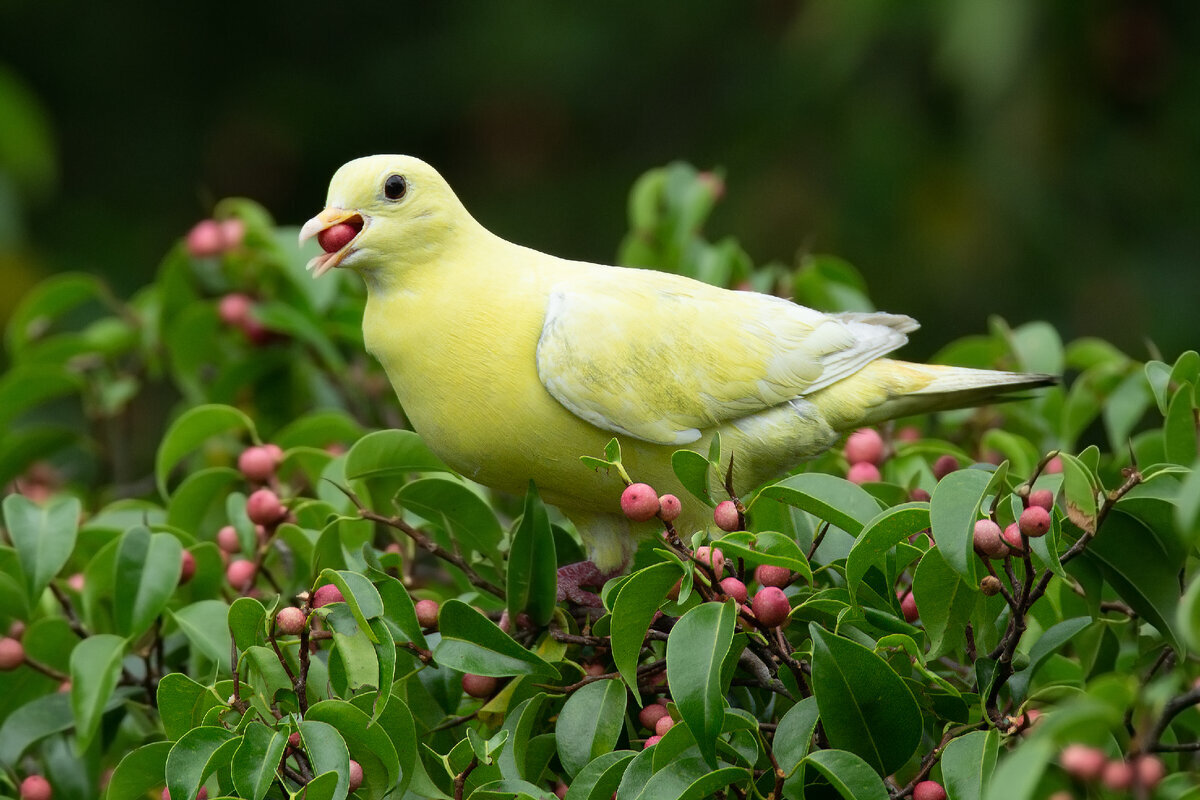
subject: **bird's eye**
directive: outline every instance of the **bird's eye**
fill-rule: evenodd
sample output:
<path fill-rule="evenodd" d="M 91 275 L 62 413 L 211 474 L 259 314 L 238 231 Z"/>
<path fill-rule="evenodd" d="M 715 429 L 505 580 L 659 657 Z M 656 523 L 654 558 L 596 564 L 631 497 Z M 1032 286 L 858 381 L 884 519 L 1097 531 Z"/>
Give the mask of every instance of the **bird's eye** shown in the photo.
<path fill-rule="evenodd" d="M 403 198 L 407 191 L 407 183 L 405 178 L 401 175 L 393 174 L 386 179 L 384 185 L 384 193 L 387 198 L 394 201 Z"/>

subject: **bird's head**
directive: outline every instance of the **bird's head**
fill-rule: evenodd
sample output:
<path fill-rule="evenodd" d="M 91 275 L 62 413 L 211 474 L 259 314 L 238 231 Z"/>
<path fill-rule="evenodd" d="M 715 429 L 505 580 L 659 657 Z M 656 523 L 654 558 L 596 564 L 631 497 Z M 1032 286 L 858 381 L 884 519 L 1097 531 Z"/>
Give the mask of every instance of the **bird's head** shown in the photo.
<path fill-rule="evenodd" d="M 472 220 L 447 183 L 431 166 L 416 158 L 400 155 L 376 155 L 350 161 L 337 171 L 331 180 L 325 209 L 302 226 L 299 239 L 301 243 L 315 235 L 324 252 L 311 260 L 307 266 L 317 278 L 335 266 L 349 267 L 367 276 L 382 270 L 399 270 L 437 258 L 457 229 Z"/>

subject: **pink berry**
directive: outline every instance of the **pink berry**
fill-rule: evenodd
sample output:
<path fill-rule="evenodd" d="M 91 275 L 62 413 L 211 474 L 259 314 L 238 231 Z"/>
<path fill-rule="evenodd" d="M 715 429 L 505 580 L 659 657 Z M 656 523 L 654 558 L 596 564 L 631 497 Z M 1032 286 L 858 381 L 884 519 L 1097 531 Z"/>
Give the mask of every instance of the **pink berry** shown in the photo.
<path fill-rule="evenodd" d="M 337 602 L 345 602 L 344 597 L 340 589 L 335 584 L 325 584 L 316 589 L 311 598 L 311 604 L 313 608 L 319 608 Z"/>
<path fill-rule="evenodd" d="M 349 788 L 349 792 L 353 793 L 361 787 L 364 778 L 362 766 L 355 759 L 349 759 L 349 772 L 348 776 Z"/>
<path fill-rule="evenodd" d="M 0 671 L 10 671 L 15 669 L 24 663 L 25 653 L 22 643 L 17 639 L 9 637 L 0 638 Z"/>
<path fill-rule="evenodd" d="M 731 500 L 721 501 L 715 508 L 713 516 L 717 527 L 724 531 L 729 532 L 735 531 L 739 529 L 741 524 L 736 504 Z"/>
<path fill-rule="evenodd" d="M 240 592 L 246 591 L 255 581 L 257 570 L 255 563 L 249 560 L 239 559 L 230 562 L 226 569 L 226 578 L 231 587 Z"/>
<path fill-rule="evenodd" d="M 643 749 L 647 749 L 658 743 L 662 737 L 656 734 L 649 737 L 645 741 Z"/>
<path fill-rule="evenodd" d="M 1036 538 L 1043 536 L 1051 529 L 1051 517 L 1047 510 L 1037 505 L 1032 505 L 1021 513 L 1018 523 L 1020 531 L 1028 537 Z"/>
<path fill-rule="evenodd" d="M 792 580 L 792 573 L 788 568 L 769 564 L 765 564 L 758 566 L 755 570 L 755 580 L 762 586 L 772 586 L 780 588 L 784 588 L 790 584 Z"/>
<path fill-rule="evenodd" d="M 238 459 L 238 468 L 248 480 L 261 483 L 268 481 L 273 476 L 278 465 L 278 461 L 272 451 L 263 446 L 251 446 L 242 451 Z"/>
<path fill-rule="evenodd" d="M 186 549 L 181 552 L 181 561 L 179 583 L 186 584 L 194 577 L 196 569 L 196 560 L 193 554 Z"/>
<path fill-rule="evenodd" d="M 910 623 L 916 622 L 919 618 L 919 614 L 916 602 L 915 597 L 911 591 L 903 591 L 897 593 L 897 597 L 900 601 L 900 605 L 902 613 L 906 621 Z"/>
<path fill-rule="evenodd" d="M 242 293 L 231 293 L 223 296 L 218 303 L 218 315 L 225 324 L 234 327 L 241 327 L 249 317 L 255 301 L 249 296 Z"/>
<path fill-rule="evenodd" d="M 1045 474 L 1058 474 L 1063 472 L 1063 463 L 1061 458 L 1055 455 L 1047 464 L 1043 471 Z"/>
<path fill-rule="evenodd" d="M 959 462 L 955 456 L 947 454 L 938 458 L 934 463 L 932 467 L 932 471 L 935 478 L 939 481 L 947 475 L 959 469 Z"/>
<path fill-rule="evenodd" d="M 884 454 L 884 446 L 883 439 L 877 431 L 871 428 L 863 428 L 854 432 L 847 438 L 843 453 L 850 465 L 864 462 L 878 465 L 882 463 Z"/>
<path fill-rule="evenodd" d="M 695 554 L 697 561 L 710 567 L 715 575 L 719 578 L 722 574 L 724 570 L 725 558 L 722 551 L 718 548 L 704 545 L 697 548 Z"/>
<path fill-rule="evenodd" d="M 791 610 L 790 604 L 784 592 L 778 587 L 769 586 L 761 589 L 755 595 L 752 605 L 754 614 L 758 621 L 767 627 L 776 627 L 787 620 Z"/>
<path fill-rule="evenodd" d="M 302 610 L 293 606 L 288 606 L 279 610 L 276 617 L 276 627 L 278 631 L 286 635 L 299 635 L 304 629 L 307 622 L 306 616 Z"/>
<path fill-rule="evenodd" d="M 980 554 L 995 559 L 1003 558 L 1009 552 L 1002 538 L 1002 532 L 998 524 L 989 519 L 981 519 L 974 524 L 973 543 L 974 549 Z"/>
<path fill-rule="evenodd" d="M 21 782 L 19 796 L 21 800 L 51 800 L 52 794 L 52 789 L 48 781 L 43 777 L 39 775 L 30 775 Z"/>
<path fill-rule="evenodd" d="M 1110 791 L 1120 791 L 1128 789 L 1132 786 L 1135 777 L 1133 766 L 1122 760 L 1111 760 L 1104 765 L 1101 775 L 1101 781 Z"/>
<path fill-rule="evenodd" d="M 416 602 L 415 607 L 416 614 L 419 625 L 423 628 L 436 628 L 438 624 L 439 606 L 438 602 L 430 599 L 423 599 Z"/>
<path fill-rule="evenodd" d="M 474 698 L 486 698 L 491 696 L 495 692 L 497 685 L 497 681 L 495 677 L 466 673 L 462 676 L 462 687 L 465 693 Z"/>
<path fill-rule="evenodd" d="M 922 437 L 921 430 L 914 426 L 906 426 L 896 431 L 895 438 L 898 441 L 908 443 L 919 441 Z"/>
<path fill-rule="evenodd" d="M 644 706 L 639 712 L 638 718 L 641 725 L 645 728 L 653 731 L 659 719 L 668 715 L 668 711 L 665 705 L 659 703 L 655 703 Z"/>
<path fill-rule="evenodd" d="M 1050 512 L 1053 508 L 1055 499 L 1053 492 L 1047 489 L 1042 489 L 1031 492 L 1028 498 L 1028 507 L 1038 506 Z"/>
<path fill-rule="evenodd" d="M 67 584 L 70 589 L 77 593 L 83 593 L 85 586 L 85 578 L 83 573 L 74 573 L 67 578 Z"/>
<path fill-rule="evenodd" d="M 70 680 L 63 680 L 59 685 L 57 689 L 58 693 L 68 694 L 71 690 L 72 684 Z"/>
<path fill-rule="evenodd" d="M 657 721 L 654 729 L 656 735 L 663 736 L 674 726 L 675 721 L 668 715 L 662 717 Z"/>
<path fill-rule="evenodd" d="M 1006 527 L 1001 535 L 1003 541 L 1007 546 L 1011 553 L 1022 554 L 1025 552 L 1025 545 L 1022 539 L 1020 528 L 1017 523 L 1013 523 Z"/>
<path fill-rule="evenodd" d="M 211 219 L 204 219 L 193 226 L 186 236 L 186 249 L 191 257 L 208 257 L 220 254 L 224 249 L 224 240 L 219 223 Z"/>
<path fill-rule="evenodd" d="M 244 221 L 238 218 L 227 218 L 219 222 L 223 248 L 227 250 L 235 249 L 241 245 L 245 235 L 246 227 Z"/>
<path fill-rule="evenodd" d="M 659 499 L 659 515 L 662 520 L 666 522 L 672 522 L 680 516 L 682 509 L 681 502 L 678 497 L 672 494 L 663 494 Z"/>
<path fill-rule="evenodd" d="M 927 780 L 917 783 L 913 790 L 913 800 L 946 800 L 947 794 L 942 785 L 935 781 Z"/>
<path fill-rule="evenodd" d="M 631 520 L 640 522 L 652 519 L 659 513 L 660 505 L 657 494 L 652 487 L 644 483 L 634 483 L 625 488 L 621 496 L 621 508 L 624 514 Z"/>
<path fill-rule="evenodd" d="M 882 481 L 881 474 L 877 466 L 870 462 L 865 461 L 851 464 L 847 472 L 846 480 L 859 485 L 866 483 L 874 483 Z"/>
<path fill-rule="evenodd" d="M 234 527 L 228 525 L 222 527 L 217 534 L 217 542 L 218 546 L 224 553 L 235 554 L 241 551 L 241 544 L 239 535 Z"/>
<path fill-rule="evenodd" d="M 328 253 L 336 252 L 349 243 L 359 233 L 359 229 L 347 223 L 340 223 L 323 230 L 317 236 L 319 245 Z"/>
<path fill-rule="evenodd" d="M 1162 760 L 1155 755 L 1143 754 L 1136 759 L 1134 767 L 1138 783 L 1143 787 L 1150 790 L 1154 789 L 1161 781 L 1165 777 L 1166 769 Z"/>
<path fill-rule="evenodd" d="M 747 588 L 743 582 L 735 577 L 727 577 L 720 581 L 721 590 L 726 595 L 735 599 L 739 604 L 743 604 L 747 602 L 748 596 Z"/>
<path fill-rule="evenodd" d="M 1077 779 L 1084 781 L 1090 781 L 1099 778 L 1104 770 L 1107 761 L 1103 752 L 1096 748 L 1080 744 L 1072 744 L 1064 748 L 1059 757 L 1059 762 L 1065 772 Z"/>
<path fill-rule="evenodd" d="M 279 522 L 286 515 L 287 511 L 281 503 L 277 495 L 272 490 L 264 488 L 255 491 L 248 497 L 246 507 L 247 515 L 252 522 L 266 526 L 273 525 Z"/>

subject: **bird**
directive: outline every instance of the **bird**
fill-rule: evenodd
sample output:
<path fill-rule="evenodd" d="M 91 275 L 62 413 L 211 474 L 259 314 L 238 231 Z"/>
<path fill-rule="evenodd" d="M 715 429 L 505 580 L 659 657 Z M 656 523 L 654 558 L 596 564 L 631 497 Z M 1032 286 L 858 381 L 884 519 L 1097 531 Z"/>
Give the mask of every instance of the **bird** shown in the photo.
<path fill-rule="evenodd" d="M 430 449 L 462 476 L 494 489 L 522 495 L 532 480 L 544 501 L 556 505 L 578 530 L 589 560 L 559 574 L 573 600 L 627 567 L 640 539 L 663 530 L 661 522 L 632 523 L 620 510 L 624 479 L 613 470 L 593 469 L 580 456 L 600 456 L 614 437 L 621 445 L 622 463 L 631 478 L 684 500 L 676 528 L 687 533 L 713 527 L 712 509 L 685 491 L 672 470 L 672 453 L 683 448 L 706 454 L 714 435 L 734 458 L 734 491 L 745 492 L 830 449 L 845 433 L 900 416 L 977 405 L 1055 381 L 1052 376 L 913 363 L 887 358 L 919 325 L 908 316 L 878 312 L 823 313 L 773 295 L 721 288 L 675 274 L 563 259 L 503 239 L 476 221 L 443 177 L 423 160 L 407 155 L 373 155 L 349 161 L 332 176 L 324 209 L 300 228 L 300 244 L 315 236 L 323 251 L 307 264 L 317 278 L 334 268 L 354 270 L 365 281 L 364 345 L 384 368 L 408 420 Z"/>

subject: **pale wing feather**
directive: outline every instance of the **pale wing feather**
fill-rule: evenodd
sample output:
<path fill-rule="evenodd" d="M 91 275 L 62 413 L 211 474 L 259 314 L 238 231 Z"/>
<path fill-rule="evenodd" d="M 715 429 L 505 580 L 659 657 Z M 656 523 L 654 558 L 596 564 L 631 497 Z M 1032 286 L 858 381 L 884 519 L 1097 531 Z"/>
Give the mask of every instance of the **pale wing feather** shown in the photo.
<path fill-rule="evenodd" d="M 576 415 L 601 428 L 654 443 L 680 445 L 697 440 L 703 430 L 803 396 L 838 381 L 907 341 L 904 332 L 916 327 L 910 318 L 880 314 L 827 315 L 766 294 L 722 290 L 684 278 L 639 270 L 608 268 L 603 274 L 571 278 L 553 287 L 537 351 L 537 373 L 549 393 Z"/>

